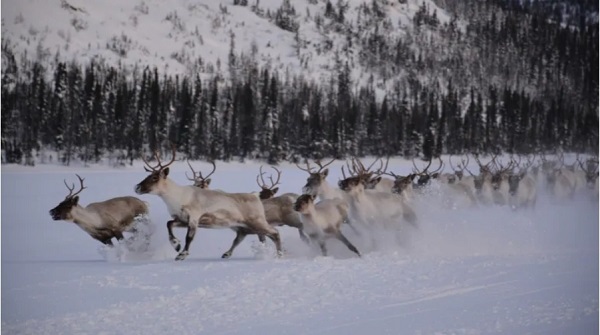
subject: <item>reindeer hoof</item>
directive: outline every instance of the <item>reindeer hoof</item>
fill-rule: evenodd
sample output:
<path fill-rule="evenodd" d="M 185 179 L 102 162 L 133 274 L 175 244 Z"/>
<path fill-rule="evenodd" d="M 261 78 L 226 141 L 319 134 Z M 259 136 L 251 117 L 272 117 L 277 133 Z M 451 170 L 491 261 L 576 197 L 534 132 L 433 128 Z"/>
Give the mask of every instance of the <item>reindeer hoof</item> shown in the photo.
<path fill-rule="evenodd" d="M 221 257 L 221 258 L 226 259 L 230 258 L 231 257 L 231 253 L 225 252 L 227 253 L 224 253 Z"/>
<path fill-rule="evenodd" d="M 174 239 L 172 240 L 170 240 L 170 242 L 174 249 L 178 252 L 181 250 L 181 245 L 179 241 L 180 240 Z"/>
<path fill-rule="evenodd" d="M 176 256 L 175 260 L 184 260 L 189 254 L 189 252 L 188 251 L 184 251 L 180 253 Z"/>

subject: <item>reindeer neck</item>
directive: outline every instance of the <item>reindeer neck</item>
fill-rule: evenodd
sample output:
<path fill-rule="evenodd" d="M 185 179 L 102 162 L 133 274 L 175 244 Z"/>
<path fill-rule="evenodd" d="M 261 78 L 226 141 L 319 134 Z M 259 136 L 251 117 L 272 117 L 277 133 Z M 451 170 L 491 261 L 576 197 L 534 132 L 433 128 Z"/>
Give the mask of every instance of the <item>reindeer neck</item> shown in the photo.
<path fill-rule="evenodd" d="M 194 190 L 194 186 L 183 186 L 178 184 L 169 178 L 167 178 L 157 194 L 166 203 L 170 213 L 173 214 L 174 212 L 178 213 L 185 201 L 190 195 Z"/>
<path fill-rule="evenodd" d="M 326 180 L 324 180 L 321 184 L 319 190 L 318 195 L 321 200 L 339 198 L 339 194 L 332 188 Z"/>
<path fill-rule="evenodd" d="M 314 204 L 308 207 L 308 213 L 304 214 L 307 218 L 311 218 L 311 219 L 316 217 L 316 209 Z"/>

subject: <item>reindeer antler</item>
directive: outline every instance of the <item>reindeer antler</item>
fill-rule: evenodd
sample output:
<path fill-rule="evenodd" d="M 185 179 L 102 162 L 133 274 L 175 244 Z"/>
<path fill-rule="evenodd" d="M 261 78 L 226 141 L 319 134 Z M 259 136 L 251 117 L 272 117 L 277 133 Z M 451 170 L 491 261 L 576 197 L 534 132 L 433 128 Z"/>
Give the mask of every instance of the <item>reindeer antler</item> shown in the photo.
<path fill-rule="evenodd" d="M 258 186 L 262 188 L 263 189 L 267 189 L 272 190 L 275 186 L 279 184 L 280 179 L 281 175 L 281 171 L 279 170 L 275 167 L 271 166 L 271 168 L 275 170 L 277 173 L 277 179 L 275 182 L 273 179 L 272 173 L 269 177 L 271 183 L 271 187 L 267 187 L 267 185 L 262 176 L 266 173 L 262 171 L 262 164 L 259 169 L 260 173 L 257 177 L 256 181 L 257 181 Z M 260 177 L 260 181 L 262 181 L 262 185 L 259 181 L 259 177 Z"/>
<path fill-rule="evenodd" d="M 332 159 L 332 160 L 327 163 L 323 165 L 320 160 L 321 159 L 315 160 L 315 163 L 319 166 L 319 170 L 316 172 L 319 173 L 324 170 L 324 169 L 335 161 L 335 158 Z"/>
<path fill-rule="evenodd" d="M 79 194 L 83 189 L 88 188 L 83 185 L 84 178 L 80 177 L 77 173 L 76 175 L 80 182 L 80 190 L 78 191 L 74 194 L 72 193 L 75 187 L 75 185 L 73 182 L 72 187 L 69 187 L 66 181 L 65 179 L 64 181 L 65 185 L 69 191 L 69 193 L 65 198 L 65 199 L 74 197 L 75 196 Z"/>
<path fill-rule="evenodd" d="M 171 165 L 175 160 L 176 156 L 176 148 L 174 144 L 172 144 L 172 159 L 166 164 L 162 164 L 158 152 L 158 150 L 155 150 L 153 154 L 157 162 L 157 165 L 153 166 L 144 158 L 144 155 L 142 155 L 142 159 L 147 166 L 147 168 L 145 165 L 144 169 L 148 172 L 153 172 L 162 170 L 167 167 Z"/>
<path fill-rule="evenodd" d="M 211 161 L 212 166 L 212 170 L 207 176 L 203 176 L 201 171 L 198 171 L 197 175 L 196 172 L 193 168 L 189 162 L 189 160 L 187 160 L 188 165 L 192 171 L 193 175 L 193 178 L 188 177 L 187 172 L 185 173 L 188 180 L 192 181 L 196 181 L 201 180 L 199 181 L 204 181 L 210 177 L 216 170 L 216 165 L 214 161 Z"/>
<path fill-rule="evenodd" d="M 197 177 L 196 172 L 192 166 L 189 161 L 189 159 L 186 159 L 187 163 L 193 174 L 193 178 L 188 177 L 187 172 L 185 172 L 186 177 L 191 181 L 196 181 Z"/>
<path fill-rule="evenodd" d="M 412 158 L 412 162 L 415 169 L 412 171 L 416 174 L 421 175 L 426 173 L 427 169 L 431 166 L 432 162 L 432 158 L 430 158 L 430 159 L 427 166 L 422 170 L 420 172 L 416 165 L 414 159 L 415 158 Z"/>
<path fill-rule="evenodd" d="M 310 173 L 308 174 L 312 173 L 313 166 L 312 168 L 310 165 L 310 164 L 306 158 L 304 161 L 306 165 L 306 168 L 304 168 L 298 165 L 299 164 L 295 164 L 300 170 L 304 171 Z"/>
<path fill-rule="evenodd" d="M 379 176 L 380 176 L 386 173 L 388 167 L 389 159 L 389 155 L 386 159 L 385 163 L 384 165 L 383 160 L 382 158 L 378 159 L 381 161 L 380 168 L 376 171 L 373 173 L 375 174 Z"/>
<path fill-rule="evenodd" d="M 432 171 L 431 174 L 437 173 L 438 172 L 442 170 L 444 166 L 444 164 L 441 158 L 441 157 L 438 156 L 438 159 L 440 164 L 438 168 L 437 169 Z"/>

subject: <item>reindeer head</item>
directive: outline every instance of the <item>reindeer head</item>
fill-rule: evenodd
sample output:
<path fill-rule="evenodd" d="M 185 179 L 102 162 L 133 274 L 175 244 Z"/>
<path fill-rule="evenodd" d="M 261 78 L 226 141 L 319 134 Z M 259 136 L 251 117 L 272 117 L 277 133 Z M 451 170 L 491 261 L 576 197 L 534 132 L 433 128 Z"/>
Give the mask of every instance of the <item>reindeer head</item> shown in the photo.
<path fill-rule="evenodd" d="M 464 170 L 467 165 L 468 165 L 469 161 L 469 156 L 467 156 L 467 159 L 462 159 L 461 164 L 457 165 L 459 167 L 457 168 L 454 167 L 452 161 L 452 156 L 449 157 L 450 166 L 454 172 L 459 181 L 460 180 L 464 177 Z M 455 178 L 453 181 L 449 179 L 449 183 L 452 183 L 457 182 Z"/>
<path fill-rule="evenodd" d="M 443 170 L 443 164 L 442 159 L 438 157 L 439 162 L 439 166 L 437 169 L 430 172 L 428 170 L 432 163 L 432 159 L 431 157 L 427 165 L 424 169 L 420 170 L 417 168 L 413 158 L 412 160 L 414 168 L 413 172 L 419 176 L 417 183 L 417 187 L 420 188 L 424 187 L 429 184 L 432 178 L 437 179 L 439 175 L 439 171 Z"/>
<path fill-rule="evenodd" d="M 556 166 L 558 162 L 559 161 L 553 161 L 546 159 L 545 155 L 543 153 L 540 157 L 542 162 L 541 164 L 541 168 L 542 172 L 546 173 L 550 173 Z"/>
<path fill-rule="evenodd" d="M 491 164 L 495 164 L 496 159 L 497 155 L 493 155 L 491 160 L 488 163 L 484 164 L 481 163 L 478 157 L 478 155 L 475 155 L 475 159 L 479 166 L 480 170 L 480 175 L 481 175 L 485 178 L 492 175 L 491 166 Z"/>
<path fill-rule="evenodd" d="M 192 178 L 188 177 L 186 171 L 186 176 L 189 180 L 194 182 L 193 186 L 200 187 L 198 188 L 205 189 L 209 189 L 210 184 L 212 179 L 208 178 L 216 171 L 216 167 L 215 163 L 211 161 L 211 163 L 213 167 L 211 172 L 205 177 L 202 176 L 202 171 L 196 172 L 191 165 L 188 160 L 187 162 L 193 174 Z"/>
<path fill-rule="evenodd" d="M 465 168 L 469 174 L 473 177 L 474 186 L 476 193 L 481 194 L 485 180 L 486 175 L 481 173 L 478 175 L 473 174 L 465 165 Z"/>
<path fill-rule="evenodd" d="M 256 180 L 259 187 L 262 187 L 258 197 L 262 200 L 270 199 L 270 198 L 274 197 L 278 190 L 278 187 L 274 187 L 279 184 L 280 177 L 281 175 L 281 171 L 274 167 L 272 167 L 277 173 L 277 180 L 274 181 L 272 175 L 269 177 L 271 184 L 269 187 L 262 176 L 266 173 L 262 171 L 262 164 L 259 169 L 260 173 Z M 258 180 L 260 176 L 260 181 Z"/>
<path fill-rule="evenodd" d="M 148 172 L 151 174 L 148 176 L 138 184 L 136 186 L 134 191 L 138 194 L 144 194 L 148 193 L 153 194 L 158 194 L 160 193 L 169 173 L 169 166 L 175 161 L 176 155 L 176 151 L 175 146 L 172 146 L 172 159 L 166 164 L 162 164 L 159 155 L 157 151 L 154 152 L 155 159 L 157 160 L 157 164 L 153 166 L 146 161 L 142 155 L 142 158 L 146 165 L 148 166 L 143 168 Z"/>
<path fill-rule="evenodd" d="M 368 170 L 378 161 L 380 161 L 380 166 L 377 171 L 373 172 L 373 176 L 369 178 L 370 179 L 364 181 L 365 183 L 365 189 L 375 189 L 376 187 L 382 179 L 382 175 L 385 174 L 388 166 L 389 161 L 389 157 L 388 157 L 385 162 L 385 166 L 383 161 L 384 160 L 380 158 L 374 161 L 367 169 Z M 350 169 L 350 166 L 347 167 Z M 353 164 L 354 166 L 354 161 Z"/>
<path fill-rule="evenodd" d="M 546 174 L 546 181 L 547 187 L 552 187 L 555 185 L 558 178 L 562 173 L 560 168 L 555 168 L 551 170 L 549 170 Z"/>
<path fill-rule="evenodd" d="M 72 209 L 78 205 L 79 196 L 77 196 L 82 190 L 86 188 L 83 184 L 84 179 L 77 175 L 80 182 L 80 190 L 73 194 L 73 191 L 75 187 L 75 183 L 70 188 L 64 179 L 65 186 L 69 189 L 69 193 L 61 203 L 57 206 L 49 211 L 52 219 L 56 221 L 61 220 L 69 221 L 73 219 L 71 213 Z"/>
<path fill-rule="evenodd" d="M 498 168 L 496 172 L 492 174 L 491 180 L 491 184 L 494 190 L 499 190 L 502 182 L 509 174 L 514 166 L 516 162 L 515 161 L 511 159 L 511 162 L 507 165 L 509 166 L 504 167 L 501 162 L 497 162 Z"/>
<path fill-rule="evenodd" d="M 294 205 L 294 210 L 302 214 L 308 214 L 311 208 L 314 206 L 315 196 L 310 194 L 303 194 L 298 197 Z"/>
<path fill-rule="evenodd" d="M 327 176 L 328 172 L 327 166 L 334 162 L 335 158 L 326 164 L 322 164 L 319 159 L 314 162 L 320 167 L 316 172 L 313 171 L 313 167 L 310 166 L 309 162 L 305 159 L 306 168 L 297 165 L 298 168 L 309 173 L 309 177 L 307 178 L 307 182 L 301 191 L 305 194 L 311 194 L 316 196 L 319 192 L 319 190 L 324 183 Z"/>
<path fill-rule="evenodd" d="M 338 187 L 343 191 L 351 193 L 362 192 L 371 181 L 373 173 L 369 171 L 375 162 L 366 169 L 359 159 L 353 158 L 352 161 L 352 168 L 347 164 L 349 169 L 350 177 L 347 177 L 345 174 L 344 167 L 342 167 L 342 175 L 344 179 L 338 181 Z"/>
<path fill-rule="evenodd" d="M 588 159 L 585 165 L 577 158 L 577 161 L 584 172 L 585 173 L 586 183 L 587 187 L 591 189 L 595 187 L 596 180 L 598 179 L 598 161 L 592 158 Z"/>
<path fill-rule="evenodd" d="M 517 193 L 520 181 L 524 178 L 525 174 L 526 173 L 521 173 L 517 174 L 511 174 L 508 176 L 509 194 L 514 196 Z"/>
<path fill-rule="evenodd" d="M 393 187 L 392 188 L 392 193 L 398 194 L 402 194 L 404 192 L 409 189 L 412 189 L 413 185 L 413 182 L 414 178 L 418 175 L 414 174 L 410 174 L 407 176 L 394 175 L 392 172 L 391 175 L 395 178 Z"/>

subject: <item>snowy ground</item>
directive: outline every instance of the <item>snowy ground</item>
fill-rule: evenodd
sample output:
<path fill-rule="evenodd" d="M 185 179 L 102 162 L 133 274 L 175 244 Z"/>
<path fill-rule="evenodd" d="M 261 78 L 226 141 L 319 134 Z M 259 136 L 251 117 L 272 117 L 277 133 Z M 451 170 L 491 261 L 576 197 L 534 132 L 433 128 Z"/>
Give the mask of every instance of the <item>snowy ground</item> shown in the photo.
<path fill-rule="evenodd" d="M 346 233 L 365 255 L 361 260 L 336 241 L 329 242 L 330 257 L 322 257 L 300 241 L 295 230 L 280 228 L 286 254 L 283 259 L 274 259 L 272 246 L 260 248 L 255 236 L 249 236 L 238 248 L 231 259 L 223 260 L 219 257 L 230 245 L 234 235 L 230 230 L 199 230 L 186 261 L 174 262 L 176 253 L 168 243 L 165 224 L 168 219 L 166 207 L 156 195 L 139 196 L 149 203 L 156 229 L 149 252 L 141 254 L 108 252 L 72 223 L 51 221 L 48 211 L 68 194 L 62 180 L 74 181 L 76 172 L 81 174 L 88 188 L 82 192 L 80 203 L 85 204 L 120 195 L 134 195 L 133 186 L 147 175 L 139 165 L 123 169 L 40 166 L 33 168 L 2 166 L 2 334 L 409 334 L 598 334 L 598 201 L 581 194 L 571 201 L 556 204 L 542 194 L 535 211 L 515 212 L 505 208 L 443 209 L 435 199 L 415 204 L 422 228 L 400 246 L 386 233 L 377 234 L 378 248 L 369 248 L 363 237 Z M 256 191 L 255 178 L 259 164 L 219 163 L 211 186 L 228 191 Z M 281 192 L 299 192 L 307 175 L 293 166 L 283 165 Z M 187 165 L 179 162 L 171 169 L 172 179 L 184 185 Z M 409 171 L 410 163 L 395 159 L 390 165 L 397 174 Z M 328 181 L 338 182 L 340 161 L 332 166 Z M 184 230 L 175 232 L 183 240 Z"/>

